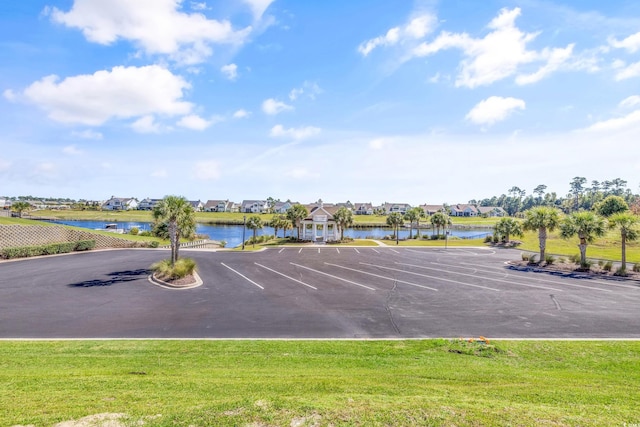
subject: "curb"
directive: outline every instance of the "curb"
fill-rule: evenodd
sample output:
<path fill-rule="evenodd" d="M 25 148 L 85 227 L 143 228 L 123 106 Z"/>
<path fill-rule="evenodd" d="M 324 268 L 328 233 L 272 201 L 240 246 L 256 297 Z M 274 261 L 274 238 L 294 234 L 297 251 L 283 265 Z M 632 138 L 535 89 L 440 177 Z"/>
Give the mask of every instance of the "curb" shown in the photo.
<path fill-rule="evenodd" d="M 193 275 L 196 282 L 192 284 L 181 286 L 173 285 L 169 283 L 156 278 L 152 274 L 148 276 L 148 281 L 154 285 L 165 289 L 178 290 L 183 290 L 197 288 L 203 284 L 202 280 L 195 270 Z"/>

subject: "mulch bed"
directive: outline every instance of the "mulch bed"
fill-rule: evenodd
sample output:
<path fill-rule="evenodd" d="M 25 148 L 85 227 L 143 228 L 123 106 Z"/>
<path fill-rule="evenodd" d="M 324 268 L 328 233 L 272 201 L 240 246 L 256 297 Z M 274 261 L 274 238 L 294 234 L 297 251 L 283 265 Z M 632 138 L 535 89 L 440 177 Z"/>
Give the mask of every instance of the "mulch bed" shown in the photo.
<path fill-rule="evenodd" d="M 633 267 L 633 263 L 627 263 L 627 275 L 623 277 L 615 275 L 615 271 L 618 267 L 620 263 L 615 263 L 612 271 L 606 271 L 599 265 L 595 263 L 591 266 L 590 270 L 586 271 L 582 270 L 574 262 L 555 262 L 549 265 L 544 263 L 538 264 L 529 264 L 528 261 L 512 261 L 509 264 L 523 270 L 528 269 L 536 269 L 551 272 L 560 273 L 564 273 L 568 275 L 587 275 L 595 278 L 599 277 L 622 280 L 635 280 L 640 281 L 640 272 L 634 272 L 631 270 Z"/>
<path fill-rule="evenodd" d="M 154 275 L 155 278 L 172 286 L 177 287 L 185 287 L 193 285 L 197 283 L 196 279 L 194 275 L 190 275 L 183 277 L 185 278 L 177 279 L 172 279 L 160 278 Z"/>

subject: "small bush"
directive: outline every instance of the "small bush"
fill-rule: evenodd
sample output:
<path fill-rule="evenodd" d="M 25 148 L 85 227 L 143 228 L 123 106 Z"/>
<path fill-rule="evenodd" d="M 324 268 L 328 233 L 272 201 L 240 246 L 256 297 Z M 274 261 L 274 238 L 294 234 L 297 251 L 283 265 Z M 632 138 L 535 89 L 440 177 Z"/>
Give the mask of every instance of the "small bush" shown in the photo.
<path fill-rule="evenodd" d="M 602 266 L 603 270 L 608 272 L 612 271 L 613 265 L 612 261 L 608 261 Z"/>
<path fill-rule="evenodd" d="M 545 254 L 545 262 L 547 265 L 551 265 L 555 262 L 555 258 L 551 255 Z"/>
<path fill-rule="evenodd" d="M 598 260 L 598 262 L 597 262 L 599 267 L 603 267 L 605 263 L 605 261 L 603 260 Z"/>
<path fill-rule="evenodd" d="M 579 263 L 580 267 L 580 269 L 584 271 L 588 271 L 590 270 L 593 263 L 589 260 L 587 260 L 583 263 Z"/>
<path fill-rule="evenodd" d="M 192 274 L 196 268 L 196 264 L 194 260 L 189 258 L 179 258 L 173 267 L 171 265 L 171 261 L 167 259 L 158 262 L 152 265 L 151 268 L 159 279 L 164 280 L 171 280 L 180 279 Z"/>
<path fill-rule="evenodd" d="M 530 255 L 526 253 L 521 253 L 522 262 L 523 261 L 529 261 L 530 257 Z"/>
<path fill-rule="evenodd" d="M 491 235 L 486 235 L 484 239 L 484 243 L 491 243 L 493 240 L 493 236 Z"/>
<path fill-rule="evenodd" d="M 147 243 L 147 246 L 151 248 L 158 248 L 159 246 L 159 242 L 157 241 L 151 241 Z"/>
<path fill-rule="evenodd" d="M 139 233 L 139 229 L 138 227 L 134 227 L 129 230 L 129 234 L 134 235 L 138 235 Z"/>
<path fill-rule="evenodd" d="M 563 257 L 560 257 L 558 260 L 559 263 L 565 263 L 566 261 L 567 260 Z"/>
<path fill-rule="evenodd" d="M 627 276 L 627 271 L 621 267 L 619 267 L 614 274 L 615 276 L 619 276 L 623 277 Z"/>
<path fill-rule="evenodd" d="M 531 265 L 536 265 L 537 263 L 536 259 L 536 255 L 534 254 L 533 254 L 529 256 L 528 264 Z"/>
<path fill-rule="evenodd" d="M 83 251 L 90 250 L 94 249 L 96 245 L 96 241 L 94 240 L 82 240 L 84 241 L 79 241 L 75 242 L 75 251 Z"/>
<path fill-rule="evenodd" d="M 580 254 L 575 254 L 571 256 L 570 257 L 569 259 L 574 263 L 578 265 L 579 265 L 581 261 L 581 257 Z"/>
<path fill-rule="evenodd" d="M 77 250 L 76 248 L 78 242 L 69 242 L 65 243 L 57 243 L 46 245 L 21 247 L 7 248 L 0 251 L 0 258 L 5 259 L 12 259 L 48 255 L 67 253 Z M 95 241 L 86 241 L 88 242 L 92 242 L 95 247 Z"/>
<path fill-rule="evenodd" d="M 633 272 L 640 272 L 640 263 L 636 263 L 636 265 L 635 263 L 632 269 Z"/>
<path fill-rule="evenodd" d="M 140 236 L 148 237 L 152 235 L 150 231 L 142 231 L 137 234 Z"/>
<path fill-rule="evenodd" d="M 498 235 L 493 235 L 492 239 L 493 243 L 498 244 L 500 240 Z"/>
<path fill-rule="evenodd" d="M 223 240 L 221 241 L 220 242 L 220 246 L 223 248 L 225 248 L 228 242 L 224 240 Z"/>

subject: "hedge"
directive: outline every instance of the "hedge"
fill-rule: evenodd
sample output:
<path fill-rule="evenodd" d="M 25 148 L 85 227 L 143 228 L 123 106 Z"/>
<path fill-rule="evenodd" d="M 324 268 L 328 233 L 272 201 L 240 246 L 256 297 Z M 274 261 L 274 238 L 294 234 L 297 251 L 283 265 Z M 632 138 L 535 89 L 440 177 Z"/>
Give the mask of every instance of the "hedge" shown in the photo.
<path fill-rule="evenodd" d="M 95 248 L 96 243 L 95 240 L 83 240 L 83 241 L 60 243 L 56 243 L 47 245 L 19 247 L 7 248 L 0 250 L 0 259 L 11 259 L 47 255 L 67 253 L 74 251 L 83 251 Z"/>

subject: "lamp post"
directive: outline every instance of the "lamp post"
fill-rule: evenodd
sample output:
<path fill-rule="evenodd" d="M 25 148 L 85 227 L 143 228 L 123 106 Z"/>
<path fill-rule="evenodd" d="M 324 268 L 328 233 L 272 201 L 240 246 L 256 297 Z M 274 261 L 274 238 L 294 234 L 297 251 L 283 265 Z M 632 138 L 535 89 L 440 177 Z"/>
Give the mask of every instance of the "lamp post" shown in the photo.
<path fill-rule="evenodd" d="M 448 240 L 449 232 L 450 232 L 448 228 L 445 232 L 445 249 L 447 249 L 448 245 Z"/>
<path fill-rule="evenodd" d="M 243 252 L 245 248 L 245 240 L 246 222 L 246 216 L 247 215 L 243 216 L 243 222 L 242 247 Z"/>

